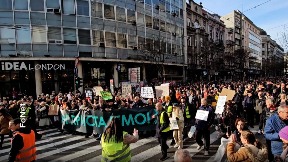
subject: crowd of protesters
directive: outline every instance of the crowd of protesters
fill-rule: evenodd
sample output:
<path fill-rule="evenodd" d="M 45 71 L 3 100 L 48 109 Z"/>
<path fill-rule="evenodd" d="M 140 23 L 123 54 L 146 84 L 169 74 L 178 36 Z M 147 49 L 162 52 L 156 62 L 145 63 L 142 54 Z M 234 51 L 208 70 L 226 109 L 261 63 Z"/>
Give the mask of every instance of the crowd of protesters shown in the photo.
<path fill-rule="evenodd" d="M 84 94 L 68 92 L 69 93 L 61 93 L 42 94 L 34 98 L 31 96 L 24 96 L 20 98 L 5 97 L 0 100 L 0 122 L 1 148 L 4 138 L 4 134 L 12 134 L 7 127 L 10 120 L 20 117 L 20 108 L 25 106 L 28 117 L 26 123 L 36 134 L 36 140 L 41 139 L 41 134 L 37 133 L 36 128 L 40 128 L 45 129 L 53 127 L 64 133 L 67 133 L 65 128 L 61 123 L 61 110 L 70 112 L 84 110 L 94 110 L 109 111 L 122 108 L 133 109 L 148 106 L 156 107 L 157 110 L 166 111 L 168 120 L 171 118 L 176 119 L 179 129 L 170 131 L 167 135 L 167 138 L 172 138 L 171 144 L 174 148 L 181 149 L 191 127 L 196 126 L 195 139 L 198 145 L 197 149 L 201 150 L 204 146 L 204 155 L 209 155 L 210 139 L 210 131 L 215 128 L 219 132 L 220 136 L 230 140 L 227 146 L 226 154 L 228 161 L 253 161 L 253 158 L 261 162 L 269 157 L 269 161 L 287 161 L 288 144 L 288 109 L 287 105 L 288 85 L 285 79 L 263 80 L 247 82 L 202 82 L 186 84 L 170 85 L 170 95 L 157 98 L 141 98 L 139 88 L 136 87 L 131 94 L 125 96 L 121 95 L 121 87 L 114 89 L 113 99 L 109 100 L 105 100 L 101 97 L 95 96 L 88 98 Z M 222 114 L 215 114 L 216 105 L 219 95 L 223 88 L 235 90 L 235 95 L 232 100 L 227 101 L 224 110 Z M 198 109 L 210 112 L 207 120 L 196 120 L 195 117 Z M 259 126 L 257 133 L 266 139 L 265 143 L 260 143 L 249 129 L 254 128 L 254 126 Z M 86 138 L 93 136 L 100 140 L 101 136 L 88 127 L 87 128 Z M 59 107 L 58 115 L 49 115 L 49 109 L 51 105 Z M 168 146 L 161 145 L 161 148 L 164 152 L 162 160 L 166 160 Z M 154 133 L 158 132 L 164 129 L 159 126 Z M 139 132 L 141 136 L 147 132 Z M 104 91 L 109 91 L 108 89 L 104 87 Z M 240 146 L 235 150 L 236 145 Z M 68 131 L 68 133 L 77 133 Z M 150 118 L 157 118 L 153 116 Z"/>

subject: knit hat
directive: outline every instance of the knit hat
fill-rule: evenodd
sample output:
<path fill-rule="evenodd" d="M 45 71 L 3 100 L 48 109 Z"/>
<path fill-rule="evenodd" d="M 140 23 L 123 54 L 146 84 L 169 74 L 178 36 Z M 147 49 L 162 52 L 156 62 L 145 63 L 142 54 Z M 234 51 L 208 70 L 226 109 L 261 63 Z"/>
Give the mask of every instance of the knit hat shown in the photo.
<path fill-rule="evenodd" d="M 288 140 L 288 126 L 286 126 L 280 130 L 279 134 L 280 138 L 287 140 Z"/>

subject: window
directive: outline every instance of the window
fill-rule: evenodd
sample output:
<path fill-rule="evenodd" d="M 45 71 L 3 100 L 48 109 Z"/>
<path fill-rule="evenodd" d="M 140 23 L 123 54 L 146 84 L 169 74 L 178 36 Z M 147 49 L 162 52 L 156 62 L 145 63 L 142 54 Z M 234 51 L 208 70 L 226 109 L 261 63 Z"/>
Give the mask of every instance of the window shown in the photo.
<path fill-rule="evenodd" d="M 127 22 L 132 23 L 132 22 L 136 22 L 136 20 L 135 11 L 129 10 L 127 10 Z"/>
<path fill-rule="evenodd" d="M 44 11 L 44 0 L 30 0 L 30 5 L 31 11 Z"/>
<path fill-rule="evenodd" d="M 165 21 L 160 21 L 160 30 L 164 32 L 165 32 Z"/>
<path fill-rule="evenodd" d="M 45 43 L 47 42 L 47 38 L 46 29 L 45 27 L 33 27 L 32 30 L 32 39 L 33 43 Z"/>
<path fill-rule="evenodd" d="M 167 53 L 170 54 L 171 54 L 171 43 L 169 43 L 171 42 L 167 43 Z"/>
<path fill-rule="evenodd" d="M 31 43 L 31 34 L 30 27 L 20 27 L 22 28 L 18 28 L 16 31 L 17 41 L 17 43 L 21 44 L 22 43 Z"/>
<path fill-rule="evenodd" d="M 63 13 L 65 14 L 72 15 L 70 14 L 75 14 L 75 1 L 73 0 L 63 0 Z"/>
<path fill-rule="evenodd" d="M 89 5 L 88 1 L 84 1 L 78 0 L 77 3 L 77 15 L 81 15 L 90 16 L 89 13 Z"/>
<path fill-rule="evenodd" d="M 99 31 L 93 30 L 93 45 L 98 45 L 100 43 L 104 43 L 104 38 L 103 31 Z"/>
<path fill-rule="evenodd" d="M 76 30 L 74 29 L 63 29 L 63 33 L 64 43 L 67 44 L 75 44 L 77 43 L 76 34 Z"/>
<path fill-rule="evenodd" d="M 188 37 L 187 42 L 187 46 L 191 47 L 192 46 L 192 42 L 191 37 Z"/>
<path fill-rule="evenodd" d="M 48 30 L 48 39 L 49 41 L 52 40 L 50 41 L 58 40 L 62 40 L 61 35 L 61 28 L 51 27 L 49 27 Z"/>
<path fill-rule="evenodd" d="M 0 28 L 0 44 L 5 43 L 15 43 L 15 29 L 10 29 L 6 27 L 7 28 Z"/>
<path fill-rule="evenodd" d="M 153 39 L 147 38 L 146 39 L 146 45 L 145 43 L 146 47 L 146 48 L 148 51 L 152 51 L 153 49 Z"/>
<path fill-rule="evenodd" d="M 60 7 L 59 0 L 46 0 L 46 8 L 48 8 L 59 9 Z"/>
<path fill-rule="evenodd" d="M 167 23 L 166 24 L 166 32 L 169 32 L 170 34 L 171 28 L 171 24 Z"/>
<path fill-rule="evenodd" d="M 106 46 L 111 47 L 116 47 L 116 38 L 115 33 L 109 32 L 105 32 L 105 38 Z"/>
<path fill-rule="evenodd" d="M 82 44 L 91 45 L 90 30 L 88 30 L 78 29 L 78 34 L 79 44 Z"/>
<path fill-rule="evenodd" d="M 151 0 L 145 0 L 145 3 L 151 5 Z"/>
<path fill-rule="evenodd" d="M 159 30 L 159 19 L 154 18 L 153 21 L 153 29 L 158 30 Z"/>
<path fill-rule="evenodd" d="M 11 10 L 12 8 L 12 0 L 0 0 L 0 10 Z"/>
<path fill-rule="evenodd" d="M 138 48 L 142 50 L 143 49 L 145 49 L 145 38 L 141 37 L 138 37 Z M 148 50 L 148 49 L 147 48 L 147 50 Z"/>
<path fill-rule="evenodd" d="M 152 28 L 152 17 L 147 15 L 145 15 L 146 25 L 146 27 Z"/>
<path fill-rule="evenodd" d="M 127 48 L 127 38 L 126 34 L 122 34 L 118 33 L 117 36 L 117 47 L 122 48 Z"/>
<path fill-rule="evenodd" d="M 160 45 L 161 51 L 161 53 L 166 53 L 166 42 L 165 41 L 161 41 L 161 47 Z"/>
<path fill-rule="evenodd" d="M 14 9 L 17 10 L 28 10 L 28 0 L 14 0 Z"/>
<path fill-rule="evenodd" d="M 124 8 L 116 7 L 116 20 L 126 22 L 126 16 L 125 9 Z"/>
<path fill-rule="evenodd" d="M 95 17 L 103 18 L 102 7 L 102 3 L 96 3 L 95 1 L 95 4 L 91 4 L 92 6 L 92 16 Z"/>
<path fill-rule="evenodd" d="M 137 24 L 145 25 L 144 15 L 141 13 L 137 12 Z"/>
<path fill-rule="evenodd" d="M 171 7 L 169 2 L 166 1 L 166 12 L 169 13 L 170 13 L 171 9 L 169 8 Z"/>
<path fill-rule="evenodd" d="M 137 47 L 137 37 L 136 36 L 128 35 L 128 47 L 130 48 Z"/>
<path fill-rule="evenodd" d="M 115 20 L 114 6 L 112 6 L 104 4 L 104 16 L 106 19 L 110 19 Z"/>

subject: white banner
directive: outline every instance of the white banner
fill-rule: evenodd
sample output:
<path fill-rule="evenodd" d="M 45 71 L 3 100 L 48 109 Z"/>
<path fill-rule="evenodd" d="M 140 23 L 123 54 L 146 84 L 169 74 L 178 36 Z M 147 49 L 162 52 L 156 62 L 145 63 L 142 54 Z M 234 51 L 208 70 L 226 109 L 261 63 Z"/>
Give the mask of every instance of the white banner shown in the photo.
<path fill-rule="evenodd" d="M 95 93 L 95 96 L 101 96 L 101 93 L 99 92 L 103 91 L 103 88 L 100 86 L 94 86 L 93 89 Z"/>
<path fill-rule="evenodd" d="M 170 118 L 170 130 L 178 130 L 179 128 L 178 124 L 176 119 L 174 119 Z"/>
<path fill-rule="evenodd" d="M 165 96 L 169 96 L 169 86 L 155 86 L 156 95 L 157 99 L 159 97 Z"/>
<path fill-rule="evenodd" d="M 207 121 L 209 113 L 209 111 L 201 110 L 197 110 L 197 112 L 195 118 L 195 119 Z"/>
<path fill-rule="evenodd" d="M 141 97 L 146 98 L 154 98 L 154 95 L 152 87 L 141 87 Z"/>
<path fill-rule="evenodd" d="M 53 104 L 55 105 L 50 105 L 49 108 L 48 115 L 51 116 L 49 115 L 54 116 L 58 116 L 59 106 L 60 105 Z"/>
<path fill-rule="evenodd" d="M 216 108 L 215 113 L 216 114 L 222 114 L 224 110 L 225 103 L 227 98 L 227 96 L 219 96 L 218 99 Z"/>

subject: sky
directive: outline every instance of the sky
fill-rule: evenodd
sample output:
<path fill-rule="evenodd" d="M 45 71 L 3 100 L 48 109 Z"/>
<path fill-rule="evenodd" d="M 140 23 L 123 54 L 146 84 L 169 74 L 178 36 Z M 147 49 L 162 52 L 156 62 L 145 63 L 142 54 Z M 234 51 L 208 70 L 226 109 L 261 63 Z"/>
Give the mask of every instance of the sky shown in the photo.
<path fill-rule="evenodd" d="M 239 10 L 243 12 L 254 24 L 263 29 L 270 35 L 272 39 L 277 41 L 276 42 L 288 52 L 288 0 L 195 0 L 193 1 L 199 4 L 201 1 L 204 8 L 211 13 L 215 13 L 221 16 L 225 15 L 232 12 L 234 10 Z M 283 35 L 286 35 L 287 39 L 285 40 Z"/>

